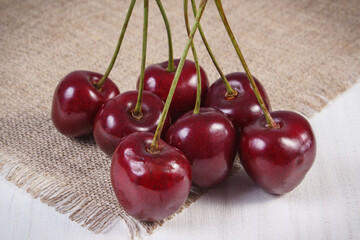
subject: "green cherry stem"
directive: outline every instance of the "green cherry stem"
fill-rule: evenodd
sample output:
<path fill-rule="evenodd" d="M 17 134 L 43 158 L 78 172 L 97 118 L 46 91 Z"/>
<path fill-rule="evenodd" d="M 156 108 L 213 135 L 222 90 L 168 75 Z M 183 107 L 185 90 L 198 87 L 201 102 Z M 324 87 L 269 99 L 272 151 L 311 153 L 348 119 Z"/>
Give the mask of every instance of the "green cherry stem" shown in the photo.
<path fill-rule="evenodd" d="M 200 110 L 201 100 L 201 75 L 199 63 L 196 50 L 195 47 L 194 43 L 192 40 L 191 47 L 194 59 L 196 69 L 197 79 L 197 90 L 196 101 L 194 109 L 193 114 L 199 114 Z M 185 24 L 188 36 L 190 35 L 190 29 L 188 15 L 188 0 L 184 0 L 184 16 Z"/>
<path fill-rule="evenodd" d="M 102 87 L 110 73 L 113 67 L 118 55 L 123 39 L 125 35 L 126 30 L 131 16 L 136 0 L 132 0 L 129 7 L 125 20 L 123 24 L 122 30 L 118 40 L 117 45 L 113 54 L 113 56 L 107 69 L 105 73 L 95 86 L 98 90 L 101 90 Z"/>
<path fill-rule="evenodd" d="M 141 67 L 140 80 L 138 94 L 137 102 L 135 108 L 132 112 L 132 116 L 137 119 L 140 119 L 143 115 L 141 111 L 143 95 L 144 83 L 145 68 L 146 60 L 147 42 L 148 22 L 149 2 L 149 0 L 144 0 L 144 10 L 143 31 L 143 37 L 142 54 Z"/>
<path fill-rule="evenodd" d="M 173 50 L 172 37 L 170 25 L 165 11 L 163 6 L 161 2 L 161 0 L 156 0 L 158 6 L 164 21 L 166 28 L 168 40 L 169 57 L 167 71 L 170 72 L 174 72 L 175 70 L 173 54 Z"/>
<path fill-rule="evenodd" d="M 221 69 L 211 49 L 203 31 L 201 24 L 199 24 L 198 29 L 201 36 L 203 42 L 207 50 L 207 51 L 211 58 L 213 63 L 222 79 L 224 83 L 227 93 L 226 97 L 231 98 L 231 97 L 235 97 L 237 94 L 238 93 L 234 90 L 233 90 Z M 196 6 L 195 0 L 191 0 L 192 7 L 194 16 L 196 16 L 197 11 Z"/>
<path fill-rule="evenodd" d="M 191 29 L 190 34 L 187 41 L 182 55 L 178 66 L 168 95 L 161 115 L 159 124 L 158 125 L 151 145 L 148 150 L 148 152 L 152 153 L 156 153 L 160 152 L 158 144 L 166 117 L 167 116 L 172 99 L 181 73 L 191 44 L 193 40 L 195 34 L 200 20 L 205 9 L 206 3 L 207 5 L 207 0 L 201 0 L 198 12 L 196 16 L 195 21 Z"/>
<path fill-rule="evenodd" d="M 271 116 L 269 111 L 266 106 L 261 96 L 254 80 L 247 65 L 239 46 L 232 31 L 225 15 L 221 1 L 222 0 L 214 0 L 221 18 L 224 25 L 228 34 L 237 54 L 244 69 L 252 87 L 260 106 L 265 116 L 267 123 L 267 125 L 271 128 L 279 128 L 279 125 L 275 122 Z"/>

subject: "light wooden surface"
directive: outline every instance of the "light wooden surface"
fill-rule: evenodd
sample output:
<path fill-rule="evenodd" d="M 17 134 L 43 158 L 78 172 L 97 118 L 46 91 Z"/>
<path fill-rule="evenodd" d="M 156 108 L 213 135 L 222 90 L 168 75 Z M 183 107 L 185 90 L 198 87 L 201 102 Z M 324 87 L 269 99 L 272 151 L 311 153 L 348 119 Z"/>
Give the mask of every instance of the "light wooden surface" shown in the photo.
<path fill-rule="evenodd" d="M 145 234 L 145 239 L 273 239 L 360 239 L 360 123 L 360 82 L 352 88 L 332 102 L 324 110 L 313 117 L 310 121 L 316 134 L 318 145 L 318 151 L 315 163 L 302 184 L 292 192 L 280 197 L 270 195 L 255 187 L 242 170 L 230 178 L 224 185 L 212 191 L 185 211 L 149 236 Z M 52 208 L 47 206 L 36 199 L 32 199 L 27 193 L 0 179 L 0 239 L 8 240 L 73 239 L 129 239 L 125 224 L 119 221 L 115 226 L 104 233 L 96 235 L 70 221 L 66 215 L 59 214 Z"/>

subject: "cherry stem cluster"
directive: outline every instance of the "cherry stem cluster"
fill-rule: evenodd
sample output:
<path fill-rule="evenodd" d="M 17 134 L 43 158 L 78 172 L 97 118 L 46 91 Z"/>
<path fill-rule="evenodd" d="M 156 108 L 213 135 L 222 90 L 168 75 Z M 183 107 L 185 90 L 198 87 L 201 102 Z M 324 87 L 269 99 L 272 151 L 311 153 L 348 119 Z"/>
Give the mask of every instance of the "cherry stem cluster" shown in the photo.
<path fill-rule="evenodd" d="M 169 109 L 175 90 L 181 73 L 188 53 L 195 34 L 206 5 L 207 4 L 207 0 L 201 0 L 199 7 L 199 9 L 196 15 L 195 21 L 192 27 L 187 41 L 177 69 L 171 86 L 166 100 L 164 108 L 161 115 L 159 124 L 158 125 L 151 145 L 149 149 L 147 150 L 151 153 L 155 153 L 159 152 L 159 147 L 158 145 L 166 117 L 168 113 Z"/>
<path fill-rule="evenodd" d="M 278 124 L 274 121 L 270 114 L 270 113 L 265 104 L 258 89 L 254 80 L 247 65 L 239 46 L 232 31 L 225 15 L 221 1 L 222 0 L 215 0 L 216 5 L 222 21 L 224 25 L 232 43 L 238 56 L 243 67 L 249 80 L 260 106 L 265 116 L 267 123 L 270 128 L 279 128 Z"/>
<path fill-rule="evenodd" d="M 143 115 L 141 111 L 143 96 L 144 83 L 145 71 L 146 58 L 147 46 L 147 42 L 148 22 L 149 2 L 149 0 L 144 0 L 144 10 L 143 31 L 143 39 L 142 52 L 141 69 L 139 86 L 137 102 L 135 108 L 132 112 L 132 116 L 136 119 L 140 119 Z"/>
<path fill-rule="evenodd" d="M 126 31 L 130 18 L 132 14 L 133 9 L 136 2 L 136 0 L 132 0 L 129 7 L 125 20 L 123 24 L 122 30 L 118 40 L 117 45 L 113 54 L 113 56 L 107 69 L 105 73 L 95 86 L 98 90 L 101 90 L 103 85 L 104 84 L 112 69 L 117 58 L 120 48 L 122 44 L 123 39 L 125 35 Z"/>
<path fill-rule="evenodd" d="M 170 25 L 165 11 L 163 6 L 161 2 L 161 0 L 156 0 L 158 6 L 164 21 L 166 28 L 168 40 L 169 57 L 167 71 L 170 72 L 174 72 L 175 70 L 173 54 L 173 50 L 172 37 Z"/>
<path fill-rule="evenodd" d="M 191 47 L 194 59 L 196 69 L 197 79 L 197 90 L 196 101 L 194 109 L 193 114 L 197 114 L 200 112 L 201 98 L 201 75 L 199 63 L 196 50 L 195 47 L 194 43 L 192 40 Z M 190 35 L 190 29 L 188 15 L 188 0 L 184 0 L 184 16 L 185 24 L 188 36 Z"/>
<path fill-rule="evenodd" d="M 201 36 L 202 40 L 213 63 L 218 72 L 222 79 L 224 84 L 227 91 L 227 97 L 235 97 L 237 94 L 236 90 L 233 90 L 228 81 L 226 77 L 222 71 L 211 49 L 203 31 L 201 24 L 199 24 L 198 29 Z M 197 11 L 196 6 L 195 0 L 191 0 L 192 7 L 194 16 L 196 16 Z"/>

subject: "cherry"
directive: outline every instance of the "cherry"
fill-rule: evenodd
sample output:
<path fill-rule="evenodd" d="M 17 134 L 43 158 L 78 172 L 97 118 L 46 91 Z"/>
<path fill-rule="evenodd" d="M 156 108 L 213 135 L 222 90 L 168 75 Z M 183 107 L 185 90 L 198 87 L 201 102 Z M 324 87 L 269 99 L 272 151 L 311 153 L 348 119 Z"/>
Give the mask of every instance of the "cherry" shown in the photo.
<path fill-rule="evenodd" d="M 180 77 L 179 83 L 176 88 L 174 97 L 169 110 L 171 118 L 174 121 L 182 115 L 190 110 L 194 107 L 196 101 L 197 81 L 195 62 L 188 60 L 186 60 L 182 71 Z M 175 72 L 169 72 L 167 69 L 168 61 L 151 65 L 147 67 L 145 71 L 144 90 L 149 91 L 157 95 L 165 102 L 175 75 Z M 209 86 L 209 82 L 205 72 L 201 67 L 201 80 L 202 102 L 204 103 Z M 175 69 L 178 67 L 180 59 L 175 59 L 174 62 Z M 138 89 L 139 82 L 138 80 L 137 87 Z"/>
<path fill-rule="evenodd" d="M 210 108 L 201 108 L 199 114 L 193 114 L 192 111 L 182 116 L 171 126 L 166 135 L 165 141 L 183 152 L 188 158 L 191 163 L 193 183 L 204 188 L 211 188 L 221 183 L 228 175 L 233 165 L 236 152 L 236 147 L 235 142 L 236 136 L 234 127 L 230 120 L 222 113 Z"/>
<path fill-rule="evenodd" d="M 279 128 L 268 128 L 264 115 L 252 122 L 244 128 L 240 136 L 238 149 L 240 158 L 245 170 L 253 181 L 268 192 L 275 194 L 283 194 L 289 192 L 299 185 L 311 167 L 314 161 L 316 153 L 316 143 L 314 135 L 310 125 L 306 119 L 300 115 L 296 113 L 288 111 L 278 111 L 270 113 Z"/>
<path fill-rule="evenodd" d="M 148 151 L 154 136 L 151 132 L 132 133 L 123 139 L 116 149 L 112 157 L 112 162 L 110 171 L 112 186 L 118 200 L 128 214 L 140 220 L 147 221 L 155 221 L 162 220 L 176 212 L 185 202 L 189 193 L 191 184 L 191 167 L 185 155 L 179 150 L 169 145 L 160 139 L 159 144 L 159 151 L 152 153 Z"/>
<path fill-rule="evenodd" d="M 99 109 L 103 103 L 120 93 L 118 89 L 112 81 L 108 77 L 113 67 L 118 55 L 126 30 L 129 21 L 135 4 L 136 0 L 132 0 L 129 7 L 113 56 L 105 73 L 102 75 L 98 73 L 87 71 L 76 71 L 69 74 L 62 79 L 58 85 L 53 96 L 52 111 L 52 120 L 57 129 L 63 134 L 70 137 L 78 137 L 91 134 L 93 129 L 93 121 Z"/>
<path fill-rule="evenodd" d="M 292 190 L 302 181 L 314 162 L 316 151 L 316 144 L 314 135 L 310 125 L 307 120 L 297 113 L 286 111 L 278 111 L 271 114 L 266 103 L 263 98 L 265 97 L 258 88 L 254 78 L 252 76 L 243 55 L 227 20 L 224 11 L 221 0 L 214 0 L 222 21 L 242 65 L 263 113 L 263 115 L 249 123 L 241 132 L 239 140 L 239 155 L 244 168 L 251 178 L 256 183 L 267 191 L 274 194 L 283 194 Z"/>
<path fill-rule="evenodd" d="M 245 73 L 235 72 L 236 73 L 227 74 L 226 78 L 231 86 L 237 93 L 237 95 L 232 97 L 227 97 L 227 91 L 224 84 L 221 78 L 217 80 L 212 84 L 206 97 L 205 106 L 214 108 L 219 110 L 226 114 L 233 123 L 237 131 L 240 132 L 248 123 L 257 118 L 263 114 L 262 110 L 255 95 L 247 77 Z M 265 103 L 268 109 L 270 107 L 270 103 L 266 93 L 262 85 L 257 79 L 253 77 L 254 80 Z"/>
<path fill-rule="evenodd" d="M 162 220 L 174 213 L 183 205 L 190 191 L 191 181 L 191 167 L 189 162 L 185 155 L 179 150 L 173 147 L 162 140 L 160 138 L 169 109 L 185 60 L 198 25 L 208 0 L 202 0 L 192 28 L 177 69 L 166 101 L 160 118 L 160 122 L 154 134 L 145 132 L 137 133 L 133 133 L 124 138 L 117 147 L 112 157 L 111 174 L 111 178 L 114 191 L 120 203 L 129 214 L 138 219 L 145 221 L 155 221 Z M 148 0 L 144 0 L 144 14 L 148 7 Z"/>
<path fill-rule="evenodd" d="M 150 132 L 154 133 L 159 122 L 161 113 L 164 106 L 163 101 L 155 95 L 149 92 L 143 92 L 142 111 L 142 116 L 140 117 L 134 116 L 133 111 L 137 102 L 138 91 L 129 91 L 119 95 L 105 103 L 98 113 L 95 120 L 93 134 L 96 142 L 103 151 L 110 156 L 112 155 L 116 147 L 123 138 L 133 132 Z M 165 133 L 170 125 L 170 118 L 168 117 L 165 122 L 164 127 Z"/>
<path fill-rule="evenodd" d="M 53 95 L 52 112 L 52 120 L 56 128 L 63 134 L 70 137 L 78 137 L 88 135 L 92 133 L 94 119 L 100 107 L 108 100 L 119 94 L 119 90 L 111 80 L 107 78 L 99 91 L 96 86 L 96 85 L 102 77 L 102 75 L 98 73 L 87 71 L 75 71 L 65 76 L 59 83 Z"/>
<path fill-rule="evenodd" d="M 131 91 L 121 95 L 113 101 L 109 101 L 99 113 L 96 119 L 96 123 L 94 129 L 94 136 L 97 143 L 103 151 L 109 155 L 111 155 L 122 138 L 131 133 L 141 131 L 151 131 L 155 132 L 157 126 L 160 122 L 160 117 L 164 104 L 157 96 L 151 93 L 143 93 L 143 87 L 147 48 L 147 36 L 148 22 L 149 0 L 144 0 L 144 11 L 143 34 L 142 57 L 141 61 L 140 82 L 138 91 Z M 167 129 L 170 119 L 165 119 L 162 123 Z M 133 0 L 130 7 L 132 7 L 136 0 Z M 159 0 L 159 7 L 162 6 Z"/>

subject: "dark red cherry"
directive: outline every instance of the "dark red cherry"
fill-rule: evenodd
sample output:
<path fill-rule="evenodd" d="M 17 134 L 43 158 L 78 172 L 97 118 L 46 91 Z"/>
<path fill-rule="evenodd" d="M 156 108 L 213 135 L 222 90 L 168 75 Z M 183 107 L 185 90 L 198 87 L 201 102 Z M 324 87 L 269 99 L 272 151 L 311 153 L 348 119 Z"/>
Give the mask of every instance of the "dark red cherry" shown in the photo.
<path fill-rule="evenodd" d="M 230 172 L 233 165 L 236 152 L 236 134 L 232 123 L 224 114 L 211 108 L 201 108 L 199 114 L 195 114 L 191 111 L 179 118 L 169 129 L 166 135 L 165 141 L 171 145 L 181 150 L 188 158 L 191 163 L 193 184 L 205 188 L 211 188 L 223 182 Z"/>
<path fill-rule="evenodd" d="M 190 164 L 184 154 L 179 150 L 160 140 L 158 153 L 151 153 L 146 150 L 151 144 L 154 135 L 151 133 L 142 132 L 130 134 L 122 140 L 116 149 L 112 157 L 111 174 L 111 180 L 114 191 L 118 200 L 128 214 L 140 220 L 147 221 L 156 221 L 165 219 L 176 212 L 185 202 L 189 193 L 191 184 L 191 171 Z"/>
<path fill-rule="evenodd" d="M 105 103 L 98 113 L 95 120 L 93 134 L 96 142 L 103 151 L 110 156 L 112 155 L 116 147 L 123 138 L 128 135 L 135 132 L 150 132 L 154 133 L 160 120 L 161 113 L 163 109 L 164 105 L 163 101 L 155 95 L 149 92 L 143 91 L 142 116 L 140 119 L 133 117 L 132 112 L 135 108 L 139 91 L 129 91 L 119 95 Z M 168 116 L 165 121 L 163 134 L 164 132 L 165 134 L 170 125 L 170 119 Z"/>
<path fill-rule="evenodd" d="M 186 60 L 179 79 L 171 105 L 169 110 L 172 121 L 174 121 L 182 115 L 194 108 L 196 100 L 197 82 L 195 63 L 189 60 Z M 168 61 L 160 63 L 151 65 L 146 68 L 144 82 L 144 90 L 149 91 L 157 95 L 165 102 L 173 80 L 175 72 L 167 72 Z M 209 86 L 209 82 L 205 72 L 201 67 L 201 77 L 202 103 L 204 103 Z M 176 69 L 180 59 L 175 59 L 174 63 Z M 136 86 L 139 87 L 139 79 Z"/>
<path fill-rule="evenodd" d="M 98 73 L 87 71 L 74 71 L 65 76 L 59 83 L 53 95 L 52 110 L 52 120 L 56 128 L 63 134 L 70 137 L 78 137 L 88 135 L 92 133 L 94 119 L 101 106 L 108 100 L 119 94 L 119 91 L 115 84 L 109 79 L 106 80 L 100 91 L 94 85 L 101 79 L 102 75 Z"/>
<path fill-rule="evenodd" d="M 214 108 L 219 110 L 226 114 L 233 123 L 237 131 L 240 132 L 248 123 L 262 115 L 263 113 L 258 102 L 247 77 L 245 73 L 236 72 L 226 75 L 227 79 L 232 88 L 237 91 L 238 95 L 234 99 L 229 99 L 225 97 L 226 89 L 224 84 L 221 78 L 217 80 L 210 86 L 209 91 L 206 98 L 205 106 Z M 270 103 L 266 93 L 263 87 L 259 81 L 254 77 L 254 80 L 265 103 L 268 109 L 270 110 Z"/>
<path fill-rule="evenodd" d="M 296 113 L 288 111 L 278 111 L 270 113 L 275 122 L 279 124 L 280 128 L 268 128 L 264 115 L 252 122 L 244 128 L 240 136 L 239 143 L 239 155 L 245 170 L 253 181 L 268 192 L 275 194 L 283 194 L 289 192 L 299 185 L 311 167 L 314 161 L 316 153 L 316 143 L 314 135 L 310 125 L 306 119 L 300 115 Z"/>

